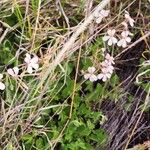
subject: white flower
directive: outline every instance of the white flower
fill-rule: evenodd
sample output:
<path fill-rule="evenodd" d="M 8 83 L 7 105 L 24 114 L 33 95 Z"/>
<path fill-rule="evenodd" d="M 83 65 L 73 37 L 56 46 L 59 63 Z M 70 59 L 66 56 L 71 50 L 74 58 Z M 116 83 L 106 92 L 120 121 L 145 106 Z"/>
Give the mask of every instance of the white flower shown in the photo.
<path fill-rule="evenodd" d="M 106 60 L 102 62 L 101 65 L 102 66 L 101 71 L 105 73 L 107 72 L 108 73 L 112 74 L 114 69 L 114 68 L 111 63 Z"/>
<path fill-rule="evenodd" d="M 107 78 L 108 80 L 111 76 L 111 74 L 109 73 L 103 73 L 103 72 L 99 74 L 98 73 L 97 77 L 100 81 L 102 79 L 103 82 L 107 81 Z"/>
<path fill-rule="evenodd" d="M 111 57 L 109 53 L 107 53 L 105 57 L 106 60 L 104 60 L 110 64 L 115 64 L 114 59 L 112 56 Z"/>
<path fill-rule="evenodd" d="M 121 33 L 122 39 L 119 40 L 117 44 L 120 48 L 121 45 L 123 48 L 127 47 L 127 43 L 131 42 L 131 38 L 127 35 L 131 35 L 132 34 L 128 31 L 124 31 Z"/>
<path fill-rule="evenodd" d="M 8 74 L 14 77 L 16 77 L 17 76 L 19 72 L 19 68 L 17 67 L 13 67 L 15 68 L 9 68 L 7 71 Z"/>
<path fill-rule="evenodd" d="M 114 28 L 113 30 L 109 29 L 107 32 L 108 35 L 103 37 L 103 41 L 108 41 L 108 45 L 110 46 L 117 43 L 118 40 L 114 37 L 116 30 Z"/>
<path fill-rule="evenodd" d="M 100 24 L 99 23 L 103 20 L 102 19 L 108 16 L 110 11 L 111 10 L 103 10 L 103 9 L 99 11 L 96 11 L 94 15 L 96 18 L 96 23 Z"/>
<path fill-rule="evenodd" d="M 102 69 L 101 67 L 101 73 L 97 75 L 97 78 L 105 82 L 106 80 L 110 78 L 113 72 L 114 68 L 114 67 L 111 65 L 116 63 L 114 63 L 114 59 L 111 55 L 110 57 L 110 54 L 107 53 L 105 57 L 105 62 L 104 60 L 101 64 Z"/>
<path fill-rule="evenodd" d="M 84 77 L 87 81 L 88 78 L 91 82 L 97 81 L 97 77 L 98 76 L 94 75 L 95 69 L 96 71 L 95 67 L 88 67 L 88 73 L 85 74 Z"/>
<path fill-rule="evenodd" d="M 1 81 L 0 82 L 0 90 L 4 90 L 5 88 L 4 82 L 3 84 Z M 4 75 L 0 74 L 0 80 L 3 78 L 3 76 Z"/>
<path fill-rule="evenodd" d="M 129 21 L 130 26 L 133 27 L 134 25 L 134 21 L 135 23 L 134 19 L 132 19 L 129 13 L 130 12 L 125 11 L 125 18 L 128 23 Z"/>
<path fill-rule="evenodd" d="M 24 61 L 26 62 L 27 66 L 27 72 L 31 74 L 32 74 L 33 70 L 33 69 L 38 70 L 39 66 L 38 62 L 38 58 L 35 54 L 33 58 L 31 58 L 31 55 L 27 53 L 25 58 Z"/>

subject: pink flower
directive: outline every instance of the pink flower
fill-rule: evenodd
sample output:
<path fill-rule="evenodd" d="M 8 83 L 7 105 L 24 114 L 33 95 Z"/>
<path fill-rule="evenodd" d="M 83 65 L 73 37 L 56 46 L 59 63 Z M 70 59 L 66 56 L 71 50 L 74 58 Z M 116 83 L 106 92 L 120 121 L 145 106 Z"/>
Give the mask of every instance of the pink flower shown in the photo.
<path fill-rule="evenodd" d="M 88 67 L 88 73 L 85 74 L 84 77 L 87 81 L 88 79 L 92 82 L 97 81 L 97 77 L 98 76 L 94 75 L 95 69 L 96 71 L 95 67 Z"/>
<path fill-rule="evenodd" d="M 9 68 L 7 71 L 8 74 L 14 77 L 16 77 L 17 76 L 19 72 L 19 68 L 17 67 L 13 67 L 15 68 Z"/>
<path fill-rule="evenodd" d="M 131 42 L 131 38 L 127 35 L 133 35 L 128 31 L 124 31 L 121 33 L 122 39 L 119 40 L 117 44 L 120 48 L 121 45 L 123 48 L 127 47 L 127 43 Z"/>
<path fill-rule="evenodd" d="M 113 73 L 114 67 L 111 65 L 116 63 L 114 63 L 114 59 L 111 55 L 110 57 L 110 54 L 107 53 L 105 57 L 105 59 L 101 64 L 102 69 L 101 67 L 101 73 L 97 75 L 97 78 L 101 80 L 101 78 L 103 82 L 104 82 L 111 77 L 112 73 Z"/>
<path fill-rule="evenodd" d="M 102 8 L 102 10 L 95 12 L 94 16 L 96 17 L 96 23 L 100 24 L 99 23 L 101 22 L 103 18 L 107 17 L 109 14 L 110 10 L 103 10 Z"/>
<path fill-rule="evenodd" d="M 111 76 L 111 74 L 109 73 L 103 73 L 103 72 L 99 74 L 98 73 L 97 77 L 100 81 L 102 79 L 103 82 L 107 81 L 107 78 L 108 80 Z"/>
<path fill-rule="evenodd" d="M 5 84 L 0 81 L 0 90 L 4 90 L 5 88 Z M 0 74 L 0 80 L 2 80 L 3 76 L 3 74 Z"/>
<path fill-rule="evenodd" d="M 31 74 L 32 74 L 33 70 L 34 68 L 34 70 L 38 70 L 39 66 L 38 62 L 38 58 L 35 54 L 33 58 L 31 58 L 31 55 L 27 53 L 25 58 L 24 61 L 26 62 L 27 66 L 27 72 Z"/>
<path fill-rule="evenodd" d="M 110 46 L 117 43 L 118 39 L 117 41 L 117 38 L 114 37 L 116 30 L 114 29 L 111 30 L 110 28 L 107 32 L 108 35 L 107 35 L 103 37 L 103 41 L 108 41 L 108 45 Z"/>
<path fill-rule="evenodd" d="M 111 54 L 107 53 L 105 57 L 106 61 L 107 61 L 111 64 L 115 64 L 114 59 L 112 56 L 109 55 Z"/>

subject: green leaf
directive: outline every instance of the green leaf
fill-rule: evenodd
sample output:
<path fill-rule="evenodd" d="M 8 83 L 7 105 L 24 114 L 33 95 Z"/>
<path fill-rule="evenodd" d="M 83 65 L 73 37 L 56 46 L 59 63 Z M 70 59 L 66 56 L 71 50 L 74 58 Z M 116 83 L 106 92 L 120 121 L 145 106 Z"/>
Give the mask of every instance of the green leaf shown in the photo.
<path fill-rule="evenodd" d="M 94 130 L 92 136 L 91 134 L 90 139 L 92 139 L 92 140 L 97 142 L 101 144 L 105 143 L 107 139 L 107 135 L 105 131 L 102 129 L 97 129 L 99 130 Z"/>

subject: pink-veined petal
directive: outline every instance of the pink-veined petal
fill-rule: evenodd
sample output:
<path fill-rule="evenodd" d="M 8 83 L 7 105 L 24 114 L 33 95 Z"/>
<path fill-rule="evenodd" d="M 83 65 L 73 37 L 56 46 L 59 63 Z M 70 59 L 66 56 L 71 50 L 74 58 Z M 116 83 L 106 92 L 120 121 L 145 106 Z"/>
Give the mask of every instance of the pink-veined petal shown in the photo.
<path fill-rule="evenodd" d="M 91 82 L 97 81 L 97 76 L 93 74 L 92 74 L 89 79 Z"/>
<path fill-rule="evenodd" d="M 109 73 L 107 73 L 106 76 L 107 78 L 111 78 L 111 74 Z"/>
<path fill-rule="evenodd" d="M 104 74 L 101 73 L 97 75 L 97 78 L 100 80 L 103 78 Z"/>

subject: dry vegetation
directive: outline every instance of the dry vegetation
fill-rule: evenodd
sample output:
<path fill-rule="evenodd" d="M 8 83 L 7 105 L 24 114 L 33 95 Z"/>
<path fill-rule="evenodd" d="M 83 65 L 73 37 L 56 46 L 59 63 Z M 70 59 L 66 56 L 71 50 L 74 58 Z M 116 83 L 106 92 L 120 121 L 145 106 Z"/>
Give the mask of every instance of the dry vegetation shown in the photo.
<path fill-rule="evenodd" d="M 0 149 L 5 150 L 44 150 L 48 149 L 65 150 L 104 150 L 145 150 L 150 148 L 150 65 L 150 2 L 146 0 L 104 0 L 102 1 L 96 0 L 0 0 L 0 74 L 4 76 L 0 80 Z M 133 34 L 126 35 L 128 39 L 127 46 L 119 46 L 111 44 L 104 39 L 109 29 L 116 29 L 115 38 L 121 41 L 121 34 L 126 29 Z M 106 69 L 108 68 L 101 63 L 106 61 L 106 55 L 110 56 L 107 60 L 111 61 L 106 79 L 101 77 L 102 66 Z M 109 14 L 102 18 L 102 22 L 98 23 L 94 14 L 102 9 L 106 10 L 110 10 Z M 125 19 L 125 14 L 132 17 L 129 23 L 134 20 L 134 26 L 130 25 L 124 29 L 124 25 L 122 23 Z"/>

